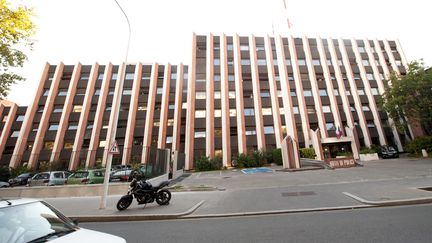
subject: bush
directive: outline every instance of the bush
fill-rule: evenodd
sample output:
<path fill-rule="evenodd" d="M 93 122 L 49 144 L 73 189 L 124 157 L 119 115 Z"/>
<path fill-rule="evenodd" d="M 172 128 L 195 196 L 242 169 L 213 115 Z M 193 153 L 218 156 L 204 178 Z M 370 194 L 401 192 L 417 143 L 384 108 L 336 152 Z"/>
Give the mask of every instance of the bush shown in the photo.
<path fill-rule="evenodd" d="M 7 182 L 11 175 L 10 170 L 7 166 L 0 166 L 0 181 L 2 181 Z"/>
<path fill-rule="evenodd" d="M 267 155 L 266 151 L 262 150 L 258 150 L 253 152 L 252 156 L 255 161 L 256 167 L 258 167 L 262 166 L 267 163 Z M 254 165 L 253 167 L 255 167 Z"/>
<path fill-rule="evenodd" d="M 371 147 L 370 148 L 368 147 L 364 147 L 360 149 L 360 154 L 370 154 L 377 153 L 375 149 Z"/>
<path fill-rule="evenodd" d="M 337 156 L 341 156 L 352 157 L 353 156 L 352 152 L 337 152 Z"/>
<path fill-rule="evenodd" d="M 33 171 L 26 166 L 21 166 L 16 168 L 11 168 L 11 178 L 14 178 L 21 174 L 29 172 L 31 172 Z"/>
<path fill-rule="evenodd" d="M 281 149 L 279 148 L 275 149 L 274 149 L 271 151 L 273 162 L 277 164 L 277 165 L 281 165 L 283 164 L 282 153 Z"/>
<path fill-rule="evenodd" d="M 315 159 L 316 155 L 314 149 L 312 148 L 300 148 L 300 157 L 302 158 Z"/>
<path fill-rule="evenodd" d="M 210 157 L 203 156 L 196 160 L 196 171 L 203 171 L 220 170 L 222 167 L 222 158 L 218 156 L 217 156 L 213 159 L 208 158 Z"/>
<path fill-rule="evenodd" d="M 421 150 L 424 149 L 428 152 L 432 152 L 432 136 L 422 136 L 424 137 L 419 137 L 414 139 L 405 145 L 405 150 L 410 153 L 413 154 L 421 154 Z"/>
<path fill-rule="evenodd" d="M 233 165 L 238 168 L 242 168 L 257 167 L 257 165 L 256 160 L 252 157 L 246 154 L 241 153 L 243 154 L 238 154 L 238 155 L 233 157 Z"/>

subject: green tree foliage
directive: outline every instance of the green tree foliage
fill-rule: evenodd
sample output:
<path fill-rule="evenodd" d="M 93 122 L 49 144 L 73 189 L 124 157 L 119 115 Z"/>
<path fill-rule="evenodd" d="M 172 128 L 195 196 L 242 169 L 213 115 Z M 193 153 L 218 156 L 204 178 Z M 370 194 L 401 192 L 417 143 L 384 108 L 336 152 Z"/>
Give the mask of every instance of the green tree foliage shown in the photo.
<path fill-rule="evenodd" d="M 427 134 L 432 134 L 432 70 L 426 70 L 422 62 L 415 61 L 409 64 L 407 72 L 405 75 L 399 75 L 393 72 L 389 78 L 389 85 L 387 86 L 382 98 L 382 103 L 384 110 L 388 112 L 390 116 L 393 120 L 397 129 L 401 132 L 406 131 L 407 127 L 405 118 L 408 118 L 408 122 L 413 125 L 417 124 L 421 125 Z"/>
<path fill-rule="evenodd" d="M 22 67 L 27 57 L 22 50 L 29 47 L 31 49 L 33 42 L 31 37 L 34 33 L 34 25 L 31 20 L 32 10 L 23 6 L 12 8 L 6 0 L 0 0 L 0 100 L 4 98 L 8 93 L 10 89 L 10 86 L 18 81 L 24 80 L 25 79 L 9 70 L 11 68 L 18 67 Z"/>

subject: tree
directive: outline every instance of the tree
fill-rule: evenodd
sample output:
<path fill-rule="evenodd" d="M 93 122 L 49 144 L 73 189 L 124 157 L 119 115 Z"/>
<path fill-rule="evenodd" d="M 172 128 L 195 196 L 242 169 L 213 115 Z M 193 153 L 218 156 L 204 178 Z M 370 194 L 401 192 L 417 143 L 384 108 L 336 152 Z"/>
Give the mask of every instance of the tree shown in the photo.
<path fill-rule="evenodd" d="M 420 125 L 427 134 L 432 135 L 432 69 L 427 70 L 422 62 L 414 61 L 408 65 L 408 69 L 406 75 L 399 75 L 395 73 L 392 73 L 389 78 L 389 82 L 385 92 L 382 98 L 383 109 L 388 112 L 390 117 L 394 120 L 395 126 L 402 132 L 407 130 L 407 122 L 413 125 Z"/>
<path fill-rule="evenodd" d="M 13 8 L 4 0 L 0 0 L 0 100 L 4 98 L 8 93 L 10 89 L 10 86 L 18 81 L 24 80 L 24 78 L 9 70 L 11 68 L 18 67 L 22 67 L 27 58 L 27 57 L 23 51 L 23 49 L 32 47 L 33 42 L 31 37 L 34 33 L 34 25 L 30 18 L 32 15 L 32 10 L 23 6 L 18 6 Z"/>

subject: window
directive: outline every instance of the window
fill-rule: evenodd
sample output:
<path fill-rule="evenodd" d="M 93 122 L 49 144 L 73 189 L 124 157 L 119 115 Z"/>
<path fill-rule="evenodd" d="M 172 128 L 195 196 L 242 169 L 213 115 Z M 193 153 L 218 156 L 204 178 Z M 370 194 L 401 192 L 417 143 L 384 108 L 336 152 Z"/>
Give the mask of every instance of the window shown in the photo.
<path fill-rule="evenodd" d="M 171 80 L 173 80 L 177 79 L 177 73 L 171 73 Z"/>
<path fill-rule="evenodd" d="M 330 106 L 322 106 L 323 113 L 331 113 L 331 111 Z"/>
<path fill-rule="evenodd" d="M 232 81 L 230 82 L 235 81 L 235 76 L 233 75 L 228 75 L 228 81 Z"/>
<path fill-rule="evenodd" d="M 243 110 L 245 111 L 244 112 L 245 116 L 254 116 L 254 109 L 252 108 L 247 108 Z"/>
<path fill-rule="evenodd" d="M 274 130 L 273 126 L 264 126 L 264 134 L 274 134 Z"/>
<path fill-rule="evenodd" d="M 291 64 L 291 60 L 289 59 L 285 59 L 285 65 L 290 66 Z"/>
<path fill-rule="evenodd" d="M 196 92 L 196 99 L 206 99 L 206 92 Z"/>
<path fill-rule="evenodd" d="M 99 147 L 105 147 L 106 146 L 106 142 L 107 141 L 103 140 L 99 142 Z"/>
<path fill-rule="evenodd" d="M 220 66 L 220 59 L 214 59 L 214 63 L 212 63 L 216 66 Z"/>
<path fill-rule="evenodd" d="M 25 116 L 23 115 L 18 115 L 16 119 L 17 122 L 22 121 L 23 121 Z"/>
<path fill-rule="evenodd" d="M 327 65 L 330 66 L 332 65 L 331 59 L 327 59 Z"/>
<path fill-rule="evenodd" d="M 366 75 L 368 80 L 370 80 L 368 81 L 374 80 L 374 75 L 372 73 L 368 73 Z"/>
<path fill-rule="evenodd" d="M 98 76 L 98 80 L 102 80 L 104 76 L 104 74 L 103 73 L 99 73 Z"/>
<path fill-rule="evenodd" d="M 155 121 L 154 123 L 153 121 L 153 126 L 155 127 L 159 127 L 160 126 L 160 122 L 159 121 Z"/>
<path fill-rule="evenodd" d="M 257 44 L 256 47 L 256 51 L 265 51 L 265 49 L 264 45 Z"/>
<path fill-rule="evenodd" d="M 157 94 L 162 94 L 163 92 L 163 88 L 157 88 Z"/>
<path fill-rule="evenodd" d="M 214 75 L 214 81 L 217 82 L 221 81 L 221 76 L 219 75 Z"/>
<path fill-rule="evenodd" d="M 174 124 L 174 119 L 169 119 L 168 118 L 167 123 L 168 128 L 169 126 L 173 126 Z"/>
<path fill-rule="evenodd" d="M 257 61 L 257 65 L 260 66 L 266 66 L 267 64 L 265 59 L 258 59 Z"/>
<path fill-rule="evenodd" d="M 236 109 L 230 109 L 229 112 L 230 117 L 235 117 L 236 115 Z"/>
<path fill-rule="evenodd" d="M 369 60 L 362 60 L 364 66 L 370 66 Z"/>
<path fill-rule="evenodd" d="M 338 64 L 339 66 L 343 66 L 343 64 L 342 60 L 338 60 Z"/>
<path fill-rule="evenodd" d="M 45 89 L 43 95 L 44 96 L 48 96 L 49 92 L 49 89 Z"/>
<path fill-rule="evenodd" d="M 256 131 L 254 130 L 246 130 L 245 133 L 246 136 L 256 135 Z"/>
<path fill-rule="evenodd" d="M 10 136 L 11 138 L 18 137 L 20 132 L 21 131 L 13 131 Z"/>
<path fill-rule="evenodd" d="M 205 118 L 206 116 L 206 111 L 204 110 L 196 110 L 195 113 L 195 118 Z"/>
<path fill-rule="evenodd" d="M 290 90 L 290 95 L 291 97 L 295 97 L 296 95 L 296 91 L 294 90 Z M 279 97 L 282 97 L 282 93 L 281 96 Z"/>
<path fill-rule="evenodd" d="M 311 90 L 304 90 L 304 96 L 307 97 L 312 97 L 312 93 Z"/>
<path fill-rule="evenodd" d="M 205 138 L 206 136 L 206 135 L 205 131 L 201 131 L 199 132 L 195 132 L 194 137 L 197 138 Z"/>
<path fill-rule="evenodd" d="M 140 111 L 146 111 L 147 109 L 147 107 L 143 105 L 139 106 L 138 106 L 137 110 Z"/>
<path fill-rule="evenodd" d="M 349 90 L 346 90 L 346 95 L 348 96 L 352 95 L 351 94 Z"/>
<path fill-rule="evenodd" d="M 265 115 L 272 115 L 272 109 L 270 108 L 262 108 L 262 113 L 263 117 Z"/>
<path fill-rule="evenodd" d="M 319 59 L 313 59 L 312 62 L 313 65 L 316 66 L 320 66 L 321 64 Z"/>
<path fill-rule="evenodd" d="M 76 123 L 71 123 L 73 124 L 69 124 L 68 129 L 69 130 L 77 130 L 78 128 L 78 124 Z"/>
<path fill-rule="evenodd" d="M 58 124 L 51 124 L 48 129 L 50 131 L 57 131 L 59 126 Z"/>
<path fill-rule="evenodd" d="M 375 128 L 375 125 L 373 121 L 367 121 L 367 127 L 370 128 Z"/>
<path fill-rule="evenodd" d="M 58 96 L 66 96 L 68 92 L 67 91 L 66 89 L 60 89 L 58 93 Z"/>
<path fill-rule="evenodd" d="M 361 46 L 359 47 L 358 48 L 359 52 L 361 53 L 365 53 L 365 48 Z"/>
<path fill-rule="evenodd" d="M 365 111 L 370 111 L 370 110 L 369 106 L 365 105 L 363 107 L 362 105 L 362 110 Z"/>
<path fill-rule="evenodd" d="M 299 107 L 297 106 L 293 106 L 293 113 L 295 114 L 299 114 Z"/>
<path fill-rule="evenodd" d="M 73 142 L 65 142 L 64 145 L 64 149 L 73 149 Z"/>
<path fill-rule="evenodd" d="M 247 45 L 240 45 L 240 50 L 243 51 L 248 51 L 249 50 L 249 46 Z"/>
<path fill-rule="evenodd" d="M 326 129 L 329 130 L 335 130 L 334 124 L 332 123 L 326 123 Z"/>
<path fill-rule="evenodd" d="M 236 97 L 235 92 L 236 91 L 229 91 L 228 96 L 229 94 L 229 99 L 234 99 Z"/>
<path fill-rule="evenodd" d="M 175 109 L 175 105 L 174 104 L 170 104 L 169 106 L 169 110 L 174 110 Z"/>
<path fill-rule="evenodd" d="M 123 91 L 123 95 L 132 95 L 132 89 L 124 89 Z"/>
<path fill-rule="evenodd" d="M 316 112 L 315 108 L 312 106 L 307 106 L 307 113 L 310 114 L 315 114 Z"/>
<path fill-rule="evenodd" d="M 232 51 L 233 49 L 233 44 L 227 44 L 227 50 Z"/>
<path fill-rule="evenodd" d="M 90 124 L 85 128 L 89 130 L 92 129 L 93 129 L 93 124 Z"/>
<path fill-rule="evenodd" d="M 250 65 L 251 64 L 249 59 L 241 59 L 241 65 Z"/>
<path fill-rule="evenodd" d="M 74 105 L 73 110 L 73 112 L 82 112 L 82 105 Z"/>
<path fill-rule="evenodd" d="M 298 59 L 298 65 L 301 66 L 306 66 L 306 62 L 305 59 Z"/>
<path fill-rule="evenodd" d="M 46 141 L 44 144 L 44 149 L 47 150 L 52 150 L 54 145 L 54 142 L 52 141 Z"/>
<path fill-rule="evenodd" d="M 279 108 L 279 111 L 280 115 L 284 115 L 285 113 L 285 112 L 284 108 Z"/>
<path fill-rule="evenodd" d="M 353 112 L 357 111 L 356 110 L 354 106 L 350 106 L 350 110 Z"/>
<path fill-rule="evenodd" d="M 215 91 L 214 94 L 214 99 L 220 99 L 221 97 L 221 92 L 219 91 Z"/>
<path fill-rule="evenodd" d="M 101 89 L 96 89 L 94 95 L 96 96 L 100 95 L 101 91 Z"/>
<path fill-rule="evenodd" d="M 319 94 L 321 97 L 325 96 L 329 96 L 327 94 L 327 91 L 324 89 L 319 89 Z"/>
<path fill-rule="evenodd" d="M 182 105 L 182 109 L 187 109 L 188 105 L 187 106 L 187 102 L 183 102 Z"/>
<path fill-rule="evenodd" d="M 397 66 L 402 66 L 402 62 L 399 60 L 397 60 L 395 61 Z"/>
<path fill-rule="evenodd" d="M 265 98 L 266 97 L 270 97 L 270 92 L 264 91 L 265 92 L 261 92 L 260 96 L 261 94 L 261 97 Z"/>
<path fill-rule="evenodd" d="M 371 91 L 373 95 L 379 95 L 378 89 L 376 88 L 371 88 Z"/>
<path fill-rule="evenodd" d="M 335 96 L 339 96 L 339 94 L 338 89 L 334 89 L 334 94 Z"/>
<path fill-rule="evenodd" d="M 214 110 L 214 117 L 221 117 L 222 113 L 220 109 L 216 109 L 218 110 Z"/>
<path fill-rule="evenodd" d="M 173 136 L 167 136 L 166 139 L 166 143 L 168 144 L 172 144 L 173 140 Z"/>
<path fill-rule="evenodd" d="M 133 80 L 134 78 L 134 73 L 126 73 L 125 78 L 125 80 Z"/>
<path fill-rule="evenodd" d="M 358 95 L 365 95 L 365 93 L 363 89 L 358 89 L 357 91 Z"/>

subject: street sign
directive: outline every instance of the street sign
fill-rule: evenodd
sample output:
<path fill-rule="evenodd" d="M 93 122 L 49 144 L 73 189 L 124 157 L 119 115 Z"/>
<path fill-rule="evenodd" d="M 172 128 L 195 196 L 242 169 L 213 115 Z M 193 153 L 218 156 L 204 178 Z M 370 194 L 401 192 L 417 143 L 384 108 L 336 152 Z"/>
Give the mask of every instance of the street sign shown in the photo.
<path fill-rule="evenodd" d="M 115 139 L 111 146 L 109 150 L 109 153 L 112 154 L 120 154 L 120 153 L 117 142 L 116 141 Z"/>

